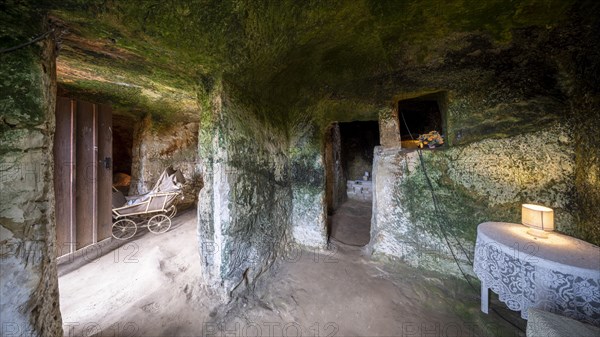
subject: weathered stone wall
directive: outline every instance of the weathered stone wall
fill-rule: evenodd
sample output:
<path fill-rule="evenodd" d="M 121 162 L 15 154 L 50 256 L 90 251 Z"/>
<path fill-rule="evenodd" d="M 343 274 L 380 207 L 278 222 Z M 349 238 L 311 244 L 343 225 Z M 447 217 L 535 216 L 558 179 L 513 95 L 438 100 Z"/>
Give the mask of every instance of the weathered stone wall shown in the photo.
<path fill-rule="evenodd" d="M 378 119 L 379 123 L 380 141 L 381 146 L 388 147 L 395 147 L 400 146 L 400 129 L 398 116 L 398 112 L 396 108 L 390 106 L 389 108 L 385 108 L 380 110 Z"/>
<path fill-rule="evenodd" d="M 600 148 L 592 144 L 600 144 L 600 98 L 597 93 L 595 97 L 589 96 L 580 97 L 581 99 L 574 107 L 576 115 L 577 125 L 575 128 L 576 160 L 576 166 L 575 177 L 577 208 L 578 212 L 575 220 L 578 226 L 576 231 L 579 237 L 600 246 Z"/>
<path fill-rule="evenodd" d="M 146 193 L 152 188 L 164 170 L 170 165 L 182 172 L 186 180 L 184 187 L 184 199 L 178 202 L 178 208 L 185 208 L 195 204 L 202 185 L 201 169 L 198 160 L 198 134 L 199 124 L 195 122 L 187 123 L 180 122 L 168 125 L 162 125 L 156 122 L 148 114 L 141 122 L 137 124 L 134 133 L 132 173 L 130 195 Z"/>
<path fill-rule="evenodd" d="M 399 257 L 414 265 L 456 273 L 449 249 L 441 236 L 440 224 L 448 231 L 455 252 L 465 261 L 465 255 L 472 255 L 478 224 L 484 221 L 520 222 L 520 203 L 541 203 L 554 208 L 558 231 L 598 244 L 597 207 L 591 207 L 597 199 L 597 171 L 595 149 L 581 146 L 581 139 L 594 139 L 599 133 L 594 130 L 598 116 L 597 103 L 597 61 L 586 58 L 587 63 L 577 57 L 590 46 L 583 32 L 581 42 L 574 38 L 581 27 L 574 23 L 579 28 L 563 27 L 545 31 L 531 28 L 514 31 L 511 44 L 494 44 L 483 36 L 474 35 L 450 37 L 446 42 L 440 41 L 439 48 L 455 38 L 455 49 L 431 59 L 427 67 L 417 66 L 401 73 L 403 80 L 397 88 L 400 93 L 394 97 L 414 97 L 441 90 L 445 91 L 446 102 L 441 102 L 446 124 L 447 145 L 434 151 L 424 151 L 425 165 L 441 205 L 442 215 L 434 213 L 429 187 L 425 180 L 417 154 L 400 151 L 395 133 L 382 133 L 382 149 L 376 161 L 375 175 L 376 185 L 371 247 L 375 254 Z M 392 111 L 380 113 L 380 125 L 396 124 L 397 114 Z M 588 69 L 585 82 L 577 69 Z M 465 252 L 455 242 L 461 242 Z"/>
<path fill-rule="evenodd" d="M 287 150 L 287 138 L 284 131 L 259 119 L 256 115 L 227 96 L 220 83 L 212 91 L 211 97 L 205 101 L 202 111 L 200 138 L 200 149 L 205 187 L 201 190 L 198 209 L 200 250 L 203 275 L 206 284 L 224 297 L 245 289 L 245 285 L 250 284 L 275 260 L 287 241 L 290 224 L 291 196 Z"/>
<path fill-rule="evenodd" d="M 290 145 L 289 149 L 291 173 L 291 186 L 293 195 L 292 218 L 292 231 L 294 242 L 300 245 L 321 248 L 325 247 L 327 239 L 326 218 L 327 214 L 325 177 L 323 136 L 325 131 L 320 129 L 311 120 L 300 119 L 292 123 Z"/>
<path fill-rule="evenodd" d="M 54 115 L 56 90 L 55 46 L 51 37 L 31 46 L 0 55 L 0 137 L 0 335 L 28 336 L 62 336 L 62 325 L 59 307 L 58 284 L 56 266 L 52 144 L 54 131 Z M 7 11 L 0 11 L 0 49 L 18 45 L 46 31 L 48 27 L 42 18 L 21 6 Z"/>
<path fill-rule="evenodd" d="M 565 81 L 564 88 L 571 96 L 571 103 L 574 120 L 574 140 L 576 163 L 575 169 L 576 213 L 576 231 L 581 239 L 600 245 L 600 148 L 597 144 L 600 144 L 600 23 L 584 19 L 586 13 L 582 13 L 581 21 L 582 25 L 575 25 L 572 35 L 563 36 L 575 45 L 564 50 L 561 54 L 559 60 Z"/>
<path fill-rule="evenodd" d="M 438 214 L 434 209 L 431 193 L 417 152 L 394 148 L 388 149 L 378 148 L 375 164 L 375 212 L 373 216 L 370 246 L 373 253 L 398 257 L 415 266 L 458 274 L 441 230 L 446 232 L 454 251 L 462 260 L 466 261 L 465 253 L 470 256 L 473 252 L 477 225 L 485 221 L 520 222 L 520 203 L 538 203 L 554 208 L 557 231 L 574 234 L 574 211 L 572 207 L 573 200 L 575 157 L 572 144 L 573 138 L 570 125 L 557 124 L 539 131 L 502 139 L 488 139 L 467 145 L 423 152 L 424 163 L 442 212 Z"/>

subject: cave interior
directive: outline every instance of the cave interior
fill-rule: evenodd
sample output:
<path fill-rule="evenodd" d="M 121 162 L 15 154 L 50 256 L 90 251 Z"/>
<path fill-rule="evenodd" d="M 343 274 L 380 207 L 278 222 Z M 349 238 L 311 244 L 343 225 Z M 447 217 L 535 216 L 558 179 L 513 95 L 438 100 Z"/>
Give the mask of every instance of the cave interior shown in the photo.
<path fill-rule="evenodd" d="M 482 312 L 487 290 L 475 264 L 480 223 L 522 224 L 522 204 L 544 205 L 554 211 L 551 237 L 574 241 L 579 249 L 600 254 L 600 32 L 600 3 L 586 0 L 452 1 L 207 1 L 5 0 L 0 3 L 0 296 L 0 327 L 2 336 L 113 335 L 117 336 L 334 335 L 342 336 L 457 335 L 530 336 L 545 318 L 575 334 L 584 331 L 595 335 L 600 324 L 600 257 L 585 284 L 568 284 L 568 292 L 589 289 L 585 301 L 550 305 L 551 309 L 524 316 L 492 287 L 489 313 Z M 157 212 L 131 216 L 136 235 L 123 240 L 117 237 L 116 190 L 129 197 L 148 195 L 169 166 L 179 171 L 186 181 L 177 187 L 176 210 L 160 205 Z M 434 147 L 422 146 L 417 139 L 435 130 L 444 142 Z M 535 238 L 534 246 L 552 242 Z M 167 217 L 169 227 L 157 233 Z"/>

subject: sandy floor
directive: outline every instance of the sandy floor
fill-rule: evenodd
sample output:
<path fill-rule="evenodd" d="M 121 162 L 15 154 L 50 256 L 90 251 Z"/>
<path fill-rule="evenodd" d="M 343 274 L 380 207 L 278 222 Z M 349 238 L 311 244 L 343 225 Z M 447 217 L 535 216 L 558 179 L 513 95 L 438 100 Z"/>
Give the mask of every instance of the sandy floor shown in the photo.
<path fill-rule="evenodd" d="M 372 202 L 359 201 L 355 200 L 348 200 L 340 206 L 330 219 L 331 235 L 337 242 L 354 246 L 363 246 L 369 243 L 370 239 L 370 226 L 372 210 Z"/>
<path fill-rule="evenodd" d="M 197 335 L 201 332 L 203 320 L 208 317 L 209 307 L 214 305 L 204 298 L 199 277 L 200 269 L 195 230 L 195 212 L 191 211 L 176 217 L 169 232 L 159 235 L 148 233 L 136 235 L 136 239 L 76 270 L 59 278 L 60 298 L 61 309 L 66 335 L 70 333 L 74 336 L 86 336 L 101 332 L 100 336 L 158 336 Z M 148 232 L 143 227 L 141 233 Z"/>
<path fill-rule="evenodd" d="M 361 248 L 334 242 L 330 251 L 322 252 L 292 249 L 275 264 L 259 281 L 253 291 L 229 304 L 218 306 L 202 288 L 199 276 L 195 215 L 192 210 L 175 218 L 173 228 L 166 234 L 137 236 L 135 240 L 60 278 L 61 306 L 66 335 L 79 336 L 364 336 L 519 336 L 518 331 L 494 314 L 480 314 L 478 294 L 468 292 L 462 283 L 421 272 L 400 264 L 393 265 L 374 262 L 365 256 Z M 356 216 L 356 209 L 349 207 L 341 211 L 351 213 L 334 219 L 350 219 Z M 359 233 L 346 233 L 345 238 L 361 238 L 365 231 L 359 228 Z M 516 315 L 503 311 L 519 324 L 523 325 Z"/>

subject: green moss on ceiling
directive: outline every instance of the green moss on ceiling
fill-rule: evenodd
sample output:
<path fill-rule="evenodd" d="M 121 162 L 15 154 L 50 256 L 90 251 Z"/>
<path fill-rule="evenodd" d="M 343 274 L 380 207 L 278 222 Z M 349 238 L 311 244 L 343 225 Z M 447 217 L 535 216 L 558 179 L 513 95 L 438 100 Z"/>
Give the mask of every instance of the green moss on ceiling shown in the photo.
<path fill-rule="evenodd" d="M 60 94 L 98 102 L 111 104 L 118 114 L 141 116 L 150 113 L 160 120 L 185 119 L 193 120 L 198 118 L 197 86 L 187 70 L 192 68 L 188 61 L 173 51 L 163 48 L 158 42 L 126 35 L 127 29 L 109 17 L 105 19 L 101 17 L 90 19 L 80 12 L 69 12 L 62 10 L 57 10 L 52 13 L 52 20 L 59 31 L 69 30 L 66 34 L 62 34 L 60 53 L 57 62 L 58 79 L 61 90 Z"/>
<path fill-rule="evenodd" d="M 115 82 L 123 82 L 149 89 L 166 102 L 178 100 L 171 90 L 193 97 L 202 78 L 221 77 L 231 93 L 266 119 L 274 119 L 277 124 L 287 119 L 290 111 L 317 105 L 334 94 L 343 99 L 345 94 L 362 93 L 362 97 L 376 96 L 378 76 L 403 68 L 407 53 L 414 62 L 426 62 L 436 57 L 436 42 L 454 34 L 477 32 L 490 35 L 498 42 L 510 42 L 512 29 L 533 25 L 550 27 L 561 23 L 578 1 L 550 0 L 507 1 L 503 0 L 476 1 L 456 0 L 447 2 L 431 1 L 382 1 L 378 0 L 326 1 L 183 0 L 179 1 L 144 1 L 66 0 L 59 2 L 45 1 L 47 7 L 71 29 L 75 37 L 65 42 L 60 58 L 75 69 L 84 69 Z M 87 90 L 85 82 L 78 83 L 77 73 L 70 77 L 64 76 L 71 90 Z M 111 91 L 130 90 L 116 84 Z M 124 95 L 114 93 L 115 101 Z M 81 40 L 88 41 L 87 49 Z"/>

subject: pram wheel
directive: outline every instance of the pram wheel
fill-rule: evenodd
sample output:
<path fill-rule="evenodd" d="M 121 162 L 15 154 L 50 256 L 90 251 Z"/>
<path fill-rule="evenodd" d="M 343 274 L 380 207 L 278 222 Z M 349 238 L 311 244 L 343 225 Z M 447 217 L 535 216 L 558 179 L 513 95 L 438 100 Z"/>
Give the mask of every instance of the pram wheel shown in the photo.
<path fill-rule="evenodd" d="M 137 226 L 135 222 L 129 219 L 122 219 L 115 222 L 112 226 L 112 236 L 117 239 L 121 240 L 125 240 L 130 238 L 134 236 L 137 231 Z"/>
<path fill-rule="evenodd" d="M 161 214 L 154 216 L 148 220 L 148 224 L 147 226 L 149 231 L 155 234 L 160 234 L 165 232 L 168 231 L 171 226 L 171 221 L 170 219 L 167 215 Z"/>

